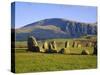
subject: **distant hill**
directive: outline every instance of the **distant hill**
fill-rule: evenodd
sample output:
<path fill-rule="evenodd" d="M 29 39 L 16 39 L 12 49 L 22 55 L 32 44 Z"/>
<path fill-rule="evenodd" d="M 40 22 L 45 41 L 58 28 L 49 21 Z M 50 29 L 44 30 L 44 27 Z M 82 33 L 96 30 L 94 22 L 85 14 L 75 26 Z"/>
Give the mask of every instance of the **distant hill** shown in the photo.
<path fill-rule="evenodd" d="M 15 30 L 16 34 L 16 39 L 17 41 L 20 40 L 18 41 L 23 40 L 28 40 L 26 39 L 30 36 L 33 36 L 40 40 L 46 39 L 57 38 L 76 38 L 86 35 L 96 35 L 97 33 L 97 27 L 96 23 L 84 23 L 72 21 L 59 18 L 50 18 L 52 19 L 48 19 L 40 20 L 40 21 L 29 24 Z"/>

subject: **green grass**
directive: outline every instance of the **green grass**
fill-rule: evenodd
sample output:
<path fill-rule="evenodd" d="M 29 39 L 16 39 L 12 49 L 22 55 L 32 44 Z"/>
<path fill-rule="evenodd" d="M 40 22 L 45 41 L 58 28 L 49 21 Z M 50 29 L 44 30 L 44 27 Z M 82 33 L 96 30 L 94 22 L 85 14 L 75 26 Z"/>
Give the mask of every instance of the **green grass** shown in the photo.
<path fill-rule="evenodd" d="M 27 42 L 25 41 L 16 41 L 15 56 L 15 65 L 16 73 L 34 72 L 38 72 L 51 71 L 56 71 L 69 70 L 84 69 L 90 69 L 97 68 L 97 56 L 93 55 L 91 55 L 94 52 L 93 51 L 93 47 L 87 47 L 73 48 L 71 47 L 69 48 L 71 52 L 71 55 L 68 55 L 55 53 L 49 54 L 51 53 L 39 53 L 29 52 L 25 51 L 27 50 Z M 55 40 L 56 41 L 58 50 L 61 50 L 59 49 L 64 48 L 64 45 L 65 41 L 68 41 L 73 42 L 71 41 L 76 40 L 78 39 L 50 39 L 45 41 L 49 42 L 53 40 Z M 90 55 L 85 55 L 80 55 L 83 49 L 88 50 L 90 54 Z M 38 41 L 40 47 L 41 45 L 42 47 L 42 45 L 44 41 Z M 79 38 L 78 40 L 87 40 L 89 39 Z"/>
<path fill-rule="evenodd" d="M 23 53 L 16 53 L 16 61 L 15 59 L 16 65 L 15 64 L 16 69 L 16 73 L 31 72 L 36 72 L 51 71 L 55 71 L 68 70 L 83 69 L 89 69 L 96 68 L 97 66 L 97 57 L 93 55 L 70 55 L 58 54 L 54 54 L 38 53 L 25 52 Z"/>

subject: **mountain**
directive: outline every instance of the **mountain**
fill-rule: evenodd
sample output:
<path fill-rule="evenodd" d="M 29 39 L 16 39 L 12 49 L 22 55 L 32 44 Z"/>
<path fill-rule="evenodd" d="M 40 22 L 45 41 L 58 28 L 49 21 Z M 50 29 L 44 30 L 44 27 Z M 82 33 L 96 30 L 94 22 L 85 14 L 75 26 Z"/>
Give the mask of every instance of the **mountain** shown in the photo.
<path fill-rule="evenodd" d="M 85 23 L 73 21 L 68 20 L 60 18 L 52 18 L 48 19 L 40 20 L 40 21 L 29 24 L 15 30 L 16 36 L 16 40 L 28 40 L 26 39 L 30 36 L 33 36 L 40 40 L 46 39 L 57 38 L 76 38 L 86 35 L 96 35 L 97 33 L 97 27 L 96 23 Z"/>

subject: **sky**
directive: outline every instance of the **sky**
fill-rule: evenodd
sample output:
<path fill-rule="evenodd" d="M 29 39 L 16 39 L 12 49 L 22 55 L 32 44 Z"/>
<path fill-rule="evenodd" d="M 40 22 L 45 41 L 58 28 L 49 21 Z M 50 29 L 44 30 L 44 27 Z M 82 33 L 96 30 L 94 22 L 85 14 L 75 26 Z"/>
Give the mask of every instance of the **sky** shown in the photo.
<path fill-rule="evenodd" d="M 16 2 L 15 5 L 15 28 L 19 28 L 28 24 L 41 20 L 51 18 L 61 18 L 75 21 L 88 23 L 92 23 L 97 22 L 97 7 L 89 6 L 70 5 L 54 4 L 49 4 L 39 3 L 23 2 Z"/>

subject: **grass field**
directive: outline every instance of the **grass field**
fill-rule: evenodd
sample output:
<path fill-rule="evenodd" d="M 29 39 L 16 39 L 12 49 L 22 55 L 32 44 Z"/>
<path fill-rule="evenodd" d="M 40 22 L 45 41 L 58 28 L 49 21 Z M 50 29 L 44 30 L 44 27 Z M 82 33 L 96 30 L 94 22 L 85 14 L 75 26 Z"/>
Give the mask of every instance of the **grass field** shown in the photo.
<path fill-rule="evenodd" d="M 71 47 L 70 46 L 71 55 L 60 54 L 56 53 L 41 53 L 29 52 L 25 51 L 27 50 L 27 42 L 25 41 L 21 41 L 23 42 L 16 42 L 15 57 L 15 65 L 16 73 L 32 72 L 37 72 L 52 71 L 56 71 L 69 70 L 84 69 L 92 69 L 97 67 L 97 56 L 93 55 L 92 56 L 93 51 L 93 47 L 88 47 L 74 48 L 74 49 Z M 64 43 L 62 42 L 65 42 L 65 39 L 60 40 L 58 39 L 54 39 L 56 40 L 58 45 L 58 49 L 60 49 L 64 47 Z M 90 55 L 80 55 L 80 53 L 81 53 L 83 49 L 85 49 L 89 51 Z M 39 40 L 39 46 L 43 45 L 42 44 L 41 40 L 40 42 Z M 70 39 L 68 39 L 68 41 L 73 41 Z M 52 40 L 47 40 L 48 42 Z"/>
<path fill-rule="evenodd" d="M 29 53 L 31 52 L 25 53 L 25 52 L 23 53 L 16 53 L 16 58 L 15 62 L 16 60 L 16 66 L 15 64 L 16 69 L 16 73 L 29 72 L 35 72 L 50 71 L 54 71 L 69 70 L 84 69 L 89 69 L 96 68 L 97 66 L 97 57 L 93 55 L 70 55 L 58 54 L 54 54 L 38 53 Z"/>

